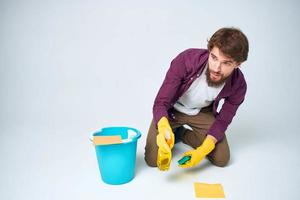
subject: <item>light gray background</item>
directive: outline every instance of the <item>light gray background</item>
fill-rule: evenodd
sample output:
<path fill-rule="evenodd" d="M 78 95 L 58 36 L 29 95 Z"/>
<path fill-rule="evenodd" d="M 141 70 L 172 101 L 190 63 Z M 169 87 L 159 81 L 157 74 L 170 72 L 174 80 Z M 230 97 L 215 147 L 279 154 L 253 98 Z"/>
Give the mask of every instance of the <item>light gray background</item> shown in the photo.
<path fill-rule="evenodd" d="M 91 1 L 68 0 L 52 1 L 22 1 L 9 0 L 0 2 L 0 84 L 1 91 L 0 133 L 0 153 L 1 157 L 0 172 L 0 199 L 138 199 L 195 199 L 193 186 L 193 182 L 222 183 L 227 199 L 297 199 L 300 182 L 299 168 L 300 164 L 299 151 L 299 74 L 300 18 L 299 14 L 300 2 L 295 0 L 278 1 L 241 1 L 235 0 L 221 1 L 160 1 L 156 0 L 148 1 Z M 197 168 L 190 170 L 182 170 L 176 166 L 176 162 L 188 147 L 182 144 L 175 148 L 173 164 L 170 171 L 163 173 L 154 168 L 148 168 L 143 160 L 144 146 L 148 128 L 152 115 L 152 104 L 171 61 L 181 51 L 192 47 L 205 48 L 207 39 L 218 29 L 225 26 L 233 26 L 241 28 L 248 37 L 250 44 L 249 60 L 241 66 L 248 83 L 248 92 L 245 101 L 227 132 L 232 154 L 229 166 L 224 168 L 214 167 L 205 160 Z M 144 133 L 138 144 L 136 171 L 136 177 L 130 183 L 119 186 L 106 185 L 101 181 L 94 150 L 88 139 L 90 134 L 103 126 L 133 126 Z"/>

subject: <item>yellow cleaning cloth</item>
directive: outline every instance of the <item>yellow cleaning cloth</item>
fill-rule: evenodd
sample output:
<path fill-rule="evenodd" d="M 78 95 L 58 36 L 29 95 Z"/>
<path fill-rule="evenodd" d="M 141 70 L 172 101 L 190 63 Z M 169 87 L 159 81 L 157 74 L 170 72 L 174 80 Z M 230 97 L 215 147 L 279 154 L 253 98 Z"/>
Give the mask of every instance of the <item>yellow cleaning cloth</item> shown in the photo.
<path fill-rule="evenodd" d="M 120 135 L 115 135 L 117 136 L 94 136 L 93 141 L 94 145 L 102 145 L 113 144 L 117 144 L 122 143 L 122 140 Z"/>
<path fill-rule="evenodd" d="M 201 198 L 225 198 L 225 197 L 222 185 L 220 184 L 215 184 L 197 183 L 198 182 L 194 183 L 195 193 L 196 197 Z"/>

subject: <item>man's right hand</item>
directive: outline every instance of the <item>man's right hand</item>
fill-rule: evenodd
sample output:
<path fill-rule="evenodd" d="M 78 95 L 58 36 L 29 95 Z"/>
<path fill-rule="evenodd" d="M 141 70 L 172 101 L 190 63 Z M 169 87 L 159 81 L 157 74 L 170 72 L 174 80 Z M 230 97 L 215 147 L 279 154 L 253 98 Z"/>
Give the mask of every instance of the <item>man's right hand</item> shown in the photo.
<path fill-rule="evenodd" d="M 159 121 L 157 125 L 158 127 L 157 144 L 160 149 L 165 152 L 170 152 L 174 145 L 174 134 L 171 127 L 170 126 L 168 119 L 166 117 L 162 117 Z"/>

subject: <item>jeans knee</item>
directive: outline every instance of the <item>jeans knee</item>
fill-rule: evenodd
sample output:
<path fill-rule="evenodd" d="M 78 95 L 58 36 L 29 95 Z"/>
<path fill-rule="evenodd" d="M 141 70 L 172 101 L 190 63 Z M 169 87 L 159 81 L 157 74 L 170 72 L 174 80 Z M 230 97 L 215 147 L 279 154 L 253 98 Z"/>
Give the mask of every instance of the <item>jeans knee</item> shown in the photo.
<path fill-rule="evenodd" d="M 150 157 L 145 155 L 144 159 L 147 165 L 151 167 L 157 167 L 157 164 L 156 159 L 150 158 Z"/>
<path fill-rule="evenodd" d="M 146 145 L 145 150 L 144 159 L 147 165 L 151 167 L 157 167 L 157 150 L 156 148 L 152 148 Z"/>
<path fill-rule="evenodd" d="M 214 165 L 220 167 L 224 167 L 228 165 L 230 159 L 229 155 L 228 157 L 224 157 L 220 159 L 215 159 L 209 158 L 210 162 Z"/>

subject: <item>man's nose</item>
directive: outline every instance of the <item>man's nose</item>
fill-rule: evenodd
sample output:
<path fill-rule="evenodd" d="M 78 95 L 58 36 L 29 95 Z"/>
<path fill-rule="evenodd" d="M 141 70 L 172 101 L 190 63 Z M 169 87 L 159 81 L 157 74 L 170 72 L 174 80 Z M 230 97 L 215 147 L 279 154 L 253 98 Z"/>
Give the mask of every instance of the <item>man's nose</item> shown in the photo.
<path fill-rule="evenodd" d="M 216 62 L 214 65 L 213 71 L 214 70 L 215 72 L 219 72 L 221 69 L 221 62 Z"/>

